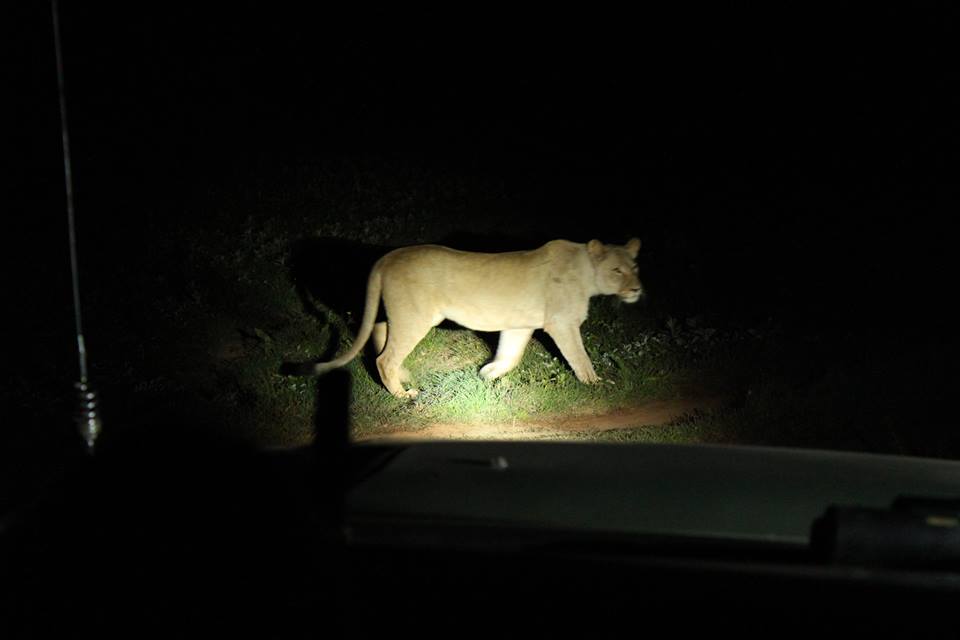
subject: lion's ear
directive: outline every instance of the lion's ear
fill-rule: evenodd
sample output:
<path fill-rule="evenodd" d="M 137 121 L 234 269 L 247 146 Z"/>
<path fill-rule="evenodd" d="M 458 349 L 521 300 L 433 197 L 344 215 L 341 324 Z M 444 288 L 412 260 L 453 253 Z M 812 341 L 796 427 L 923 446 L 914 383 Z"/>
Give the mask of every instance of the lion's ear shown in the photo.
<path fill-rule="evenodd" d="M 596 239 L 592 239 L 586 245 L 589 257 L 599 260 L 605 255 L 606 249 L 602 242 Z"/>
<path fill-rule="evenodd" d="M 631 257 L 636 258 L 637 255 L 641 246 L 641 241 L 637 238 L 632 238 L 626 243 L 625 247 Z"/>

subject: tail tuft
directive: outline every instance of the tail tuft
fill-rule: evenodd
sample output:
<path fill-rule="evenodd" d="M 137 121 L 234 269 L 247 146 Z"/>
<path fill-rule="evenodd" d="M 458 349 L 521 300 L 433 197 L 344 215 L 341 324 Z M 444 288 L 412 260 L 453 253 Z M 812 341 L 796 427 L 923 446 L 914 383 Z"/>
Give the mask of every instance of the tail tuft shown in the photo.
<path fill-rule="evenodd" d="M 280 374 L 294 376 L 318 376 L 345 365 L 358 355 L 370 337 L 374 325 L 379 304 L 382 286 L 382 281 L 378 263 L 373 268 L 369 277 L 363 320 L 357 336 L 349 350 L 339 357 L 332 361 L 319 363 L 284 363 L 280 368 Z"/>
<path fill-rule="evenodd" d="M 281 364 L 279 372 L 280 375 L 289 376 L 311 376 L 318 375 L 317 370 L 319 366 L 315 363 L 288 363 L 290 362 Z"/>

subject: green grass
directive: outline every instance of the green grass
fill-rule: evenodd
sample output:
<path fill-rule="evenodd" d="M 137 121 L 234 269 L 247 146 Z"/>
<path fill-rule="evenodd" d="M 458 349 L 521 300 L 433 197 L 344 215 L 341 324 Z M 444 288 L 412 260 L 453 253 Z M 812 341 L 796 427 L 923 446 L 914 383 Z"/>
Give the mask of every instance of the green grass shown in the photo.
<path fill-rule="evenodd" d="M 323 379 L 286 377 L 279 373 L 281 363 L 326 360 L 349 347 L 362 309 L 340 306 L 325 298 L 322 288 L 305 301 L 291 278 L 291 247 L 305 238 L 338 238 L 369 247 L 441 241 L 451 231 L 506 237 L 501 229 L 525 238 L 529 234 L 495 185 L 431 173 L 405 175 L 402 168 L 357 167 L 353 180 L 340 179 L 351 172 L 335 167 L 287 176 L 226 194 L 216 193 L 195 206 L 211 209 L 190 224 L 158 234 L 144 256 L 147 268 L 166 277 L 167 285 L 151 289 L 141 305 L 150 336 L 145 340 L 108 312 L 117 301 L 115 291 L 90 305 L 108 311 L 92 320 L 117 348 L 100 350 L 98 377 L 114 390 L 130 390 L 136 407 L 169 404 L 175 411 L 209 415 L 229 434 L 262 445 L 296 445 L 311 441 Z M 446 326 L 433 329 L 406 362 L 421 393 L 414 402 L 397 400 L 383 390 L 368 353 L 351 363 L 350 420 L 357 435 L 373 434 L 391 425 L 414 429 L 434 423 L 469 423 L 540 420 L 553 416 L 606 412 L 647 400 L 679 397 L 701 392 L 730 398 L 726 406 L 666 426 L 615 430 L 601 434 L 575 433 L 569 437 L 619 442 L 748 443 L 950 455 L 949 443 L 932 442 L 923 423 L 905 421 L 901 408 L 941 391 L 923 387 L 904 371 L 920 371 L 937 353 L 914 354 L 909 361 L 889 348 L 874 350 L 869 358 L 854 358 L 854 348 L 839 341 L 826 345 L 798 334 L 785 339 L 776 325 L 744 326 L 729 319 L 692 316 L 663 294 L 646 305 L 624 305 L 611 298 L 595 298 L 582 332 L 586 348 L 604 384 L 580 385 L 548 337 L 538 331 L 516 370 L 493 382 L 482 381 L 477 371 L 490 359 L 496 338 Z M 179 265 L 160 262 L 173 254 L 183 256 Z"/>
<path fill-rule="evenodd" d="M 538 333 L 529 345 L 519 366 L 503 378 L 488 383 L 479 377 L 479 368 L 490 360 L 497 336 L 482 337 L 466 329 L 434 328 L 406 361 L 421 395 L 413 402 L 395 399 L 383 389 L 367 352 L 346 367 L 352 377 L 351 418 L 356 434 L 373 433 L 387 425 L 411 428 L 438 422 L 469 423 L 528 419 L 557 414 L 604 412 L 645 398 L 669 396 L 674 385 L 690 376 L 689 367 L 698 355 L 681 341 L 700 344 L 697 332 L 685 325 L 682 329 L 672 320 L 659 330 L 642 307 L 629 307 L 612 300 L 596 299 L 583 330 L 585 345 L 604 383 L 592 386 L 579 384 L 546 335 Z M 324 381 L 283 376 L 278 373 L 283 362 L 320 360 L 347 349 L 357 326 L 347 323 L 344 310 L 311 314 L 297 294 L 286 266 L 285 252 L 296 237 L 271 219 L 260 224 L 249 218 L 233 237 L 218 232 L 192 238 L 190 258 L 194 278 L 189 299 L 171 312 L 186 319 L 202 348 L 199 354 L 210 373 L 204 381 L 210 400 L 229 416 L 235 434 L 268 444 L 301 443 L 310 439 L 316 386 Z M 324 300 L 313 301 L 323 310 Z"/>
<path fill-rule="evenodd" d="M 351 198 L 341 198 L 342 215 L 330 214 L 313 219 L 297 212 L 295 192 L 275 195 L 273 206 L 290 203 L 290 214 L 276 215 L 266 212 L 237 219 L 231 210 L 242 205 L 220 198 L 221 212 L 211 215 L 212 223 L 184 230 L 181 237 L 166 240 L 186 247 L 187 295 L 162 301 L 163 314 L 176 320 L 190 340 L 180 343 L 160 369 L 171 369 L 184 360 L 192 362 L 195 374 L 173 373 L 182 387 L 195 387 L 216 412 L 227 417 L 233 434 L 265 444 L 302 443 L 310 440 L 319 380 L 280 376 L 282 362 L 326 359 L 349 347 L 361 309 L 331 309 L 321 297 L 311 301 L 322 313 L 312 313 L 297 292 L 289 269 L 290 247 L 303 237 L 335 237 L 377 243 L 390 239 L 408 243 L 438 240 L 424 235 L 433 208 L 438 206 L 435 192 L 428 198 L 416 184 L 406 190 L 405 210 L 391 212 L 405 222 L 398 227 L 362 213 L 372 204 L 382 208 L 383 191 L 371 175 L 359 181 Z M 383 390 L 368 353 L 348 366 L 352 381 L 350 418 L 357 433 L 370 433 L 387 425 L 413 427 L 439 422 L 476 422 L 524 419 L 554 414 L 599 412 L 670 392 L 671 378 L 683 370 L 683 359 L 654 335 L 652 322 L 642 312 L 598 299 L 584 328 L 585 343 L 599 374 L 609 382 L 596 386 L 581 385 L 547 338 L 539 333 L 530 344 L 519 367 L 498 381 L 485 382 L 477 372 L 491 358 L 496 336 L 487 336 L 490 343 L 469 330 L 434 328 L 409 357 L 408 366 L 421 393 L 415 402 L 397 400 Z M 439 192 L 461 197 L 470 186 L 458 183 Z"/>
<path fill-rule="evenodd" d="M 546 336 L 540 333 L 531 341 L 518 368 L 501 378 L 488 383 L 478 375 L 479 368 L 492 358 L 491 345 L 471 330 L 446 328 L 434 328 L 406 360 L 420 395 L 415 401 L 397 400 L 384 390 L 376 374 L 369 351 L 347 367 L 352 379 L 351 418 L 356 435 L 367 435 L 389 427 L 415 428 L 432 423 L 476 423 L 534 419 L 554 415 L 587 414 L 609 411 L 648 398 L 670 397 L 678 386 L 689 382 L 696 372 L 692 369 L 699 355 L 677 344 L 673 331 L 643 330 L 644 315 L 599 300 L 583 330 L 586 347 L 603 382 L 592 386 L 579 383 Z M 299 441 L 309 437 L 314 385 L 324 382 L 278 375 L 281 362 L 309 360 L 332 351 L 331 336 L 350 334 L 339 315 L 329 314 L 327 325 L 298 309 L 299 302 L 288 297 L 281 323 L 267 330 L 256 326 L 244 328 L 243 356 L 223 365 L 248 398 L 255 398 L 245 421 L 253 429 L 272 423 L 279 439 Z M 344 338 L 334 351 L 344 351 L 350 340 Z"/>
<path fill-rule="evenodd" d="M 408 358 L 414 384 L 422 391 L 414 402 L 399 401 L 384 393 L 378 381 L 372 379 L 364 366 L 354 365 L 352 370 L 357 386 L 354 403 L 354 423 L 360 433 L 375 431 L 385 423 L 414 426 L 435 422 L 500 422 L 512 419 L 523 420 L 551 414 L 598 412 L 626 404 L 648 389 L 638 367 L 629 372 L 611 365 L 598 370 L 606 380 L 603 384 L 592 386 L 582 385 L 575 378 L 566 363 L 546 349 L 540 338 L 531 341 L 519 366 L 502 378 L 488 382 L 479 377 L 479 368 L 493 357 L 489 345 L 470 330 L 433 329 Z"/>
<path fill-rule="evenodd" d="M 597 385 L 581 385 L 545 333 L 536 333 L 517 368 L 495 382 L 484 381 L 477 372 L 491 358 L 497 335 L 480 336 L 469 330 L 444 327 L 433 329 L 406 360 L 420 395 L 415 401 L 397 400 L 381 387 L 369 350 L 346 367 L 352 379 L 350 414 L 353 431 L 359 437 L 398 427 L 413 430 L 434 423 L 472 423 L 541 420 L 554 416 L 603 413 L 650 399 L 675 397 L 693 387 L 716 393 L 730 389 L 730 365 L 756 351 L 764 335 L 746 330 L 726 330 L 706 325 L 701 318 L 659 317 L 644 305 L 625 305 L 609 298 L 595 298 L 582 332 L 586 349 L 603 382 Z M 288 266 L 289 248 L 305 231 L 288 220 L 251 216 L 232 226 L 184 231 L 190 279 L 186 298 L 166 303 L 165 313 L 177 319 L 191 337 L 173 357 L 195 363 L 195 375 L 171 374 L 181 387 L 197 388 L 215 413 L 224 416 L 232 435 L 267 445 L 304 444 L 312 438 L 318 389 L 324 385 L 323 379 L 287 377 L 279 373 L 282 363 L 326 360 L 349 348 L 362 309 L 331 309 L 322 298 L 308 304 L 297 294 Z M 682 425 L 582 437 L 652 441 L 715 441 L 729 439 L 725 416 L 708 425 L 703 419 Z M 311 235 L 352 234 L 342 221 L 328 229 L 321 223 L 306 232 Z"/>

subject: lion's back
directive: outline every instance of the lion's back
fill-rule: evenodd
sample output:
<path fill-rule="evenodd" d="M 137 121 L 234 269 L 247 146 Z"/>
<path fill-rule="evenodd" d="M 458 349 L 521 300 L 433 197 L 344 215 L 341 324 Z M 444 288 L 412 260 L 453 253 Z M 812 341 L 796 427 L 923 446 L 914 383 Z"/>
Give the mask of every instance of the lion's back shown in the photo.
<path fill-rule="evenodd" d="M 438 315 L 472 329 L 495 331 L 511 328 L 542 326 L 547 283 L 551 267 L 552 249 L 549 244 L 531 251 L 499 253 L 466 252 L 438 245 L 421 245 L 397 249 L 388 254 L 378 263 L 383 279 L 383 295 L 389 316 L 411 312 Z"/>

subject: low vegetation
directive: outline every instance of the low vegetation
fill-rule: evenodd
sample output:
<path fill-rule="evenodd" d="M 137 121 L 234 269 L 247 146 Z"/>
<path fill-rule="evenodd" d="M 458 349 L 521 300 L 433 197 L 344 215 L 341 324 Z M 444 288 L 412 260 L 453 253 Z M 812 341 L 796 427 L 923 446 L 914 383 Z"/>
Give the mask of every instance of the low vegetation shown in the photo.
<path fill-rule="evenodd" d="M 350 345 L 362 311 L 362 287 L 371 261 L 392 246 L 438 241 L 465 248 L 514 249 L 561 235 L 584 241 L 587 237 L 568 229 L 544 235 L 515 212 L 518 206 L 497 183 L 392 166 L 315 167 L 211 193 L 188 206 L 206 210 L 178 228 L 153 229 L 143 268 L 157 275 L 147 300 L 132 292 L 132 315 L 150 329 L 146 340 L 113 318 L 118 289 L 90 293 L 92 345 L 109 344 L 95 361 L 106 404 L 128 404 L 128 416 L 148 406 L 205 420 L 230 435 L 265 446 L 307 444 L 333 408 L 324 394 L 325 380 L 282 376 L 282 363 L 327 360 Z M 580 385 L 550 339 L 538 331 L 517 370 L 489 384 L 477 372 L 491 356 L 497 338 L 446 325 L 434 328 L 407 361 L 422 395 L 413 402 L 397 400 L 383 390 L 369 354 L 350 363 L 349 417 L 354 435 L 367 436 L 402 427 L 409 430 L 435 423 L 503 422 L 608 412 L 654 399 L 706 396 L 723 398 L 718 406 L 661 426 L 637 426 L 600 433 L 573 433 L 570 437 L 611 442 L 703 442 L 803 446 L 951 456 L 950 443 L 925 441 L 923 427 L 905 426 L 900 408 L 905 390 L 929 397 L 939 389 L 918 389 L 896 376 L 905 359 L 927 357 L 894 350 L 873 351 L 862 341 L 846 341 L 775 319 L 748 318 L 690 307 L 688 291 L 674 294 L 655 280 L 670 281 L 665 268 L 648 277 L 641 259 L 641 278 L 655 293 L 646 304 L 624 305 L 613 299 L 595 299 L 582 335 L 603 384 Z M 595 235 L 607 241 L 624 241 L 610 229 L 600 228 Z"/>

